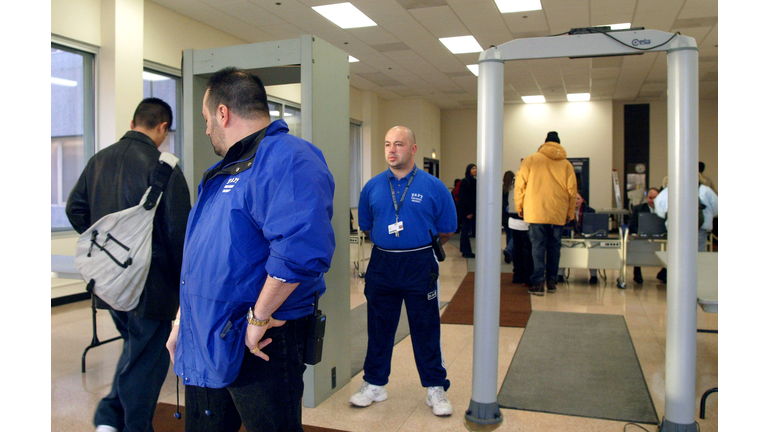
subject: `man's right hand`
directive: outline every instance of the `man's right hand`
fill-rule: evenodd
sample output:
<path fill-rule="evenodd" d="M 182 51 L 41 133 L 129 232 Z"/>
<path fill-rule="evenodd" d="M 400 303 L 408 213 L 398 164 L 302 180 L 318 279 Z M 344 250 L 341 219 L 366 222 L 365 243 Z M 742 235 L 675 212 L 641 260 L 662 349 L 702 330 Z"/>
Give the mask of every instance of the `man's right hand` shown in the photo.
<path fill-rule="evenodd" d="M 172 364 L 174 361 L 179 329 L 180 325 L 173 325 L 171 332 L 168 339 L 166 343 L 166 347 L 169 353 Z"/>

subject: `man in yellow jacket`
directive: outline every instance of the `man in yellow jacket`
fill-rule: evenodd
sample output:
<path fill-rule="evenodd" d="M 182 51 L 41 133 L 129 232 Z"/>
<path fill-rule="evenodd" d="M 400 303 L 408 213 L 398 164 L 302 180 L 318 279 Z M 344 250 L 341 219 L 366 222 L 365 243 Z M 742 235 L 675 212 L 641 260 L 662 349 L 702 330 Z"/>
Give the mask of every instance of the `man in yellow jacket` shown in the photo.
<path fill-rule="evenodd" d="M 528 292 L 537 295 L 544 295 L 544 286 L 546 281 L 547 292 L 554 293 L 556 289 L 562 235 L 565 224 L 574 218 L 577 190 L 577 182 L 573 166 L 566 158 L 566 151 L 561 145 L 557 132 L 549 132 L 544 144 L 533 154 L 524 159 L 517 174 L 514 193 L 515 209 L 529 225 L 529 236 L 531 240 L 534 268 L 530 280 L 532 284 Z"/>

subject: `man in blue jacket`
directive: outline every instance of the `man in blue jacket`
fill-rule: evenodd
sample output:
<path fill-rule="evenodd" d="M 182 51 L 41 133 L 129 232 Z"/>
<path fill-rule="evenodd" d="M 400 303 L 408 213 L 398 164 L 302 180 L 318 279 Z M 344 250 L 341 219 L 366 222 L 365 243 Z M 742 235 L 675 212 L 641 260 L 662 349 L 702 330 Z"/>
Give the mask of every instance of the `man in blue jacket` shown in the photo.
<path fill-rule="evenodd" d="M 300 431 L 305 343 L 315 295 L 325 291 L 324 274 L 329 269 L 335 245 L 331 224 L 334 182 L 321 151 L 310 143 L 288 134 L 287 125 L 281 120 L 270 122 L 266 92 L 260 79 L 235 68 L 225 68 L 212 75 L 207 83 L 202 112 L 215 153 L 224 158 L 205 173 L 198 190 L 198 199 L 191 211 L 187 228 L 181 276 L 180 307 L 167 347 L 174 361 L 174 372 L 184 381 L 186 409 L 185 430 L 190 431 L 237 431 L 243 423 L 248 431 Z"/>

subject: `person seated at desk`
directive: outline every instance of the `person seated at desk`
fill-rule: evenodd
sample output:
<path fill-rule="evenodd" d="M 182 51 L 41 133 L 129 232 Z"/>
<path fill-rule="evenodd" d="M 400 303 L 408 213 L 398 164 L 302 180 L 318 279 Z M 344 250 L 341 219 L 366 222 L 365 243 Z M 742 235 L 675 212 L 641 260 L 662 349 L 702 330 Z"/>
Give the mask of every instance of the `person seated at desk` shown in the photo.
<path fill-rule="evenodd" d="M 583 224 L 583 215 L 586 213 L 597 213 L 594 209 L 588 206 L 582 195 L 581 191 L 578 191 L 576 199 L 575 218 L 567 224 L 565 226 L 566 230 L 573 229 L 575 234 L 582 234 Z M 589 284 L 598 284 L 597 269 L 590 269 L 590 277 Z M 564 282 L 564 268 L 558 268 L 558 282 Z"/>
<path fill-rule="evenodd" d="M 650 188 L 647 193 L 646 198 L 646 202 L 637 206 L 633 207 L 629 227 L 630 233 L 635 235 L 638 231 L 639 219 L 639 214 L 645 212 L 654 212 L 654 201 L 659 192 L 659 190 L 655 188 Z M 643 283 L 641 268 L 635 265 L 634 270 L 634 281 L 639 284 Z M 666 272 L 664 268 L 657 276 L 660 280 L 666 281 Z"/>

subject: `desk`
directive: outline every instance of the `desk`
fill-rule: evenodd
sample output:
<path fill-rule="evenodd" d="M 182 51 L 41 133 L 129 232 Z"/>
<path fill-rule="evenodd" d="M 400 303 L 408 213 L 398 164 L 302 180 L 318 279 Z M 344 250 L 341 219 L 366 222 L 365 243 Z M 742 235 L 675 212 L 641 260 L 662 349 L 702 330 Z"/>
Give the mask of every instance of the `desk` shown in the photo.
<path fill-rule="evenodd" d="M 697 252 L 697 300 L 699 304 L 705 312 L 714 313 L 718 313 L 718 253 L 708 252 Z M 667 260 L 667 251 L 658 251 L 656 254 L 664 266 L 666 266 Z"/>
<path fill-rule="evenodd" d="M 75 264 L 75 257 L 66 255 L 51 255 L 51 276 L 55 278 L 60 278 L 82 280 L 82 277 Z M 85 348 L 82 356 L 81 365 L 81 372 L 84 373 L 86 368 L 85 360 L 87 352 L 92 348 L 120 339 L 120 336 L 109 339 L 105 341 L 100 341 L 97 335 L 96 312 L 96 297 L 91 294 L 92 324 L 92 340 L 89 346 Z"/>
<path fill-rule="evenodd" d="M 697 252 L 697 301 L 703 311 L 710 313 L 718 313 L 718 253 L 708 252 Z M 702 396 L 700 406 L 700 418 L 704 420 L 705 416 L 706 399 L 709 395 L 718 391 L 717 387 L 706 391 Z M 667 251 L 660 251 L 655 253 L 665 266 L 667 262 Z M 716 330 L 703 331 L 699 330 L 700 332 L 717 333 Z"/>
<path fill-rule="evenodd" d="M 666 237 L 662 238 L 644 238 L 634 234 L 629 234 L 629 230 L 624 230 L 624 244 L 623 257 L 624 265 L 623 274 L 626 281 L 626 267 L 631 266 L 644 267 L 642 266 L 665 267 L 665 263 L 655 253 L 666 250 L 666 245 L 667 241 Z"/>
<path fill-rule="evenodd" d="M 620 236 L 612 236 L 600 238 L 593 237 L 589 238 L 581 237 L 561 238 L 561 251 L 559 267 L 564 268 L 607 269 L 612 269 L 621 270 L 624 268 L 623 259 L 623 238 Z M 626 279 L 624 274 L 617 281 L 620 288 L 626 287 Z"/>

